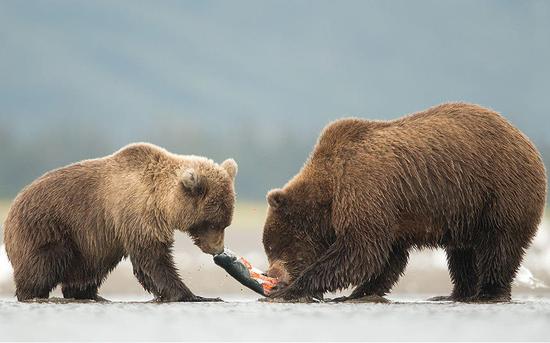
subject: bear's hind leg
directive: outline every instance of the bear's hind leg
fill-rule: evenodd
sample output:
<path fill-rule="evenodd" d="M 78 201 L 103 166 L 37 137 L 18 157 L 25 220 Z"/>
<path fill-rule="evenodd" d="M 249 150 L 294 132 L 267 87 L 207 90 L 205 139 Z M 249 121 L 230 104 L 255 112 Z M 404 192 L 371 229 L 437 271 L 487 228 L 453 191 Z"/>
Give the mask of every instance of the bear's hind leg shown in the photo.
<path fill-rule="evenodd" d="M 16 287 L 16 296 L 19 301 L 27 301 L 35 299 L 47 299 L 51 291 L 56 285 L 51 286 L 43 285 L 42 286 L 36 285 L 30 285 L 26 283 L 22 286 L 20 282 Z"/>
<path fill-rule="evenodd" d="M 60 283 L 70 262 L 71 257 L 71 253 L 70 249 L 66 248 L 63 243 L 50 243 L 43 246 L 31 253 L 23 268 L 18 268 L 15 270 L 14 277 L 16 285 L 16 296 L 19 301 L 26 301 L 38 298 L 44 299 L 49 297 L 51 290 Z"/>
<path fill-rule="evenodd" d="M 465 302 L 474 300 L 479 292 L 479 278 L 477 270 L 476 259 L 474 250 L 470 248 L 466 249 L 448 248 L 446 250 L 450 278 L 453 284 L 453 290 L 450 296 L 441 296 L 428 299 L 434 301 L 454 301 Z"/>
<path fill-rule="evenodd" d="M 507 302 L 511 300 L 511 288 L 513 280 L 521 263 L 524 252 L 524 247 L 517 242 L 510 244 L 506 244 L 500 241 L 496 241 L 478 249 L 478 267 L 481 280 L 481 288 L 476 300 L 482 302 Z"/>
<path fill-rule="evenodd" d="M 95 268 L 91 269 L 89 266 L 97 265 L 96 263 L 86 262 L 82 255 L 79 251 L 75 251 L 70 268 L 65 275 L 65 278 L 62 282 L 62 291 L 63 297 L 67 299 L 84 300 L 108 301 L 98 295 L 98 290 L 102 282 L 110 271 L 115 267 L 118 261 L 114 262 L 107 267 L 103 266 L 99 268 Z"/>
<path fill-rule="evenodd" d="M 90 284 L 80 285 L 68 285 L 62 284 L 62 293 L 64 298 L 69 299 L 82 300 L 86 300 L 107 301 L 98 295 L 98 285 L 94 283 Z"/>

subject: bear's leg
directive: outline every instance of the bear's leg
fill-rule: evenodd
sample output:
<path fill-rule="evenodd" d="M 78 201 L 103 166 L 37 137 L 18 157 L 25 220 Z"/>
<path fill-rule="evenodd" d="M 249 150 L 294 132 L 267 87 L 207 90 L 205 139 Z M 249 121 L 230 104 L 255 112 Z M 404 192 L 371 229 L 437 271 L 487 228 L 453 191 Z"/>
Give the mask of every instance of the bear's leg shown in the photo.
<path fill-rule="evenodd" d="M 446 251 L 450 278 L 453 284 L 453 290 L 450 296 L 440 296 L 427 299 L 431 301 L 460 301 L 464 302 L 471 301 L 476 297 L 479 291 L 479 278 L 477 270 L 476 259 L 475 254 L 473 249 L 467 249 L 447 248 Z"/>
<path fill-rule="evenodd" d="M 149 241 L 146 246 L 134 246 L 129 253 L 136 277 L 147 291 L 152 292 L 159 301 L 173 302 L 177 301 L 186 302 L 221 301 L 219 298 L 204 298 L 193 294 L 189 289 L 181 280 L 176 269 L 171 252 L 172 248 L 171 244 L 161 243 L 157 241 Z"/>
<path fill-rule="evenodd" d="M 70 267 L 66 271 L 62 284 L 62 293 L 64 298 L 69 299 L 84 300 L 107 301 L 98 295 L 98 290 L 102 282 L 110 270 L 112 270 L 116 265 L 118 261 L 114 260 L 110 266 L 100 266 L 96 263 L 90 262 L 86 262 L 80 251 L 74 249 L 73 256 Z"/>
<path fill-rule="evenodd" d="M 155 295 L 156 296 L 160 294 L 154 283 L 154 282 L 138 265 L 134 264 L 133 269 L 134 276 L 138 279 L 139 282 L 146 291 Z"/>
<path fill-rule="evenodd" d="M 366 301 L 371 302 L 376 299 L 372 296 L 377 296 L 381 302 L 385 302 L 383 298 L 392 288 L 403 273 L 407 264 L 409 255 L 408 249 L 399 245 L 395 245 L 392 249 L 390 256 L 382 272 L 372 280 L 368 280 L 359 286 L 347 297 L 342 297 L 333 300 L 337 302 L 353 300 L 366 297 Z"/>
<path fill-rule="evenodd" d="M 86 300 L 105 300 L 98 296 L 98 284 L 72 285 L 68 285 L 62 284 L 62 291 L 63 297 L 67 299 Z"/>
<path fill-rule="evenodd" d="M 519 242 L 515 242 L 507 244 L 501 241 L 497 241 L 477 249 L 478 259 L 478 268 L 480 273 L 481 283 L 480 291 L 476 300 L 483 302 L 506 302 L 511 300 L 511 288 L 513 280 L 521 263 L 524 252 L 524 248 Z"/>
<path fill-rule="evenodd" d="M 43 246 L 31 253 L 29 258 L 24 264 L 24 268 L 17 268 L 14 274 L 16 286 L 16 296 L 19 301 L 26 301 L 38 298 L 48 298 L 51 290 L 60 283 L 69 264 L 72 255 L 71 250 L 62 243 L 50 243 Z"/>
<path fill-rule="evenodd" d="M 376 222 L 372 217 L 358 219 L 353 216 L 344 217 L 334 242 L 319 259 L 309 266 L 289 285 L 283 288 L 274 290 L 270 295 L 271 298 L 281 298 L 285 300 L 290 300 L 338 290 L 353 284 L 356 285 L 380 275 L 390 257 L 393 244 L 388 227 L 393 227 L 385 223 Z M 352 213 L 351 209 L 347 208 L 343 212 Z M 347 206 L 353 206 L 354 204 L 343 204 Z M 355 206 L 363 202 L 356 202 Z M 364 235 L 367 231 L 370 235 Z"/>
<path fill-rule="evenodd" d="M 28 301 L 34 299 L 47 299 L 51 290 L 56 286 L 54 285 L 50 286 L 46 285 L 30 285 L 26 283 L 18 282 L 16 280 L 16 296 L 19 301 Z"/>

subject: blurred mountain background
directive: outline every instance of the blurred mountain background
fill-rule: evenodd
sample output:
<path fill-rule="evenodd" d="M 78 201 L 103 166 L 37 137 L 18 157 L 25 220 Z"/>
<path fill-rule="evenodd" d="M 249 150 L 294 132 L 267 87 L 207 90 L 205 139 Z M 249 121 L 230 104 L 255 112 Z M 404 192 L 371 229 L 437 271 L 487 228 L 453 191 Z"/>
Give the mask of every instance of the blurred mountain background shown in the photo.
<path fill-rule="evenodd" d="M 233 156 L 240 165 L 237 186 L 239 199 L 262 200 L 269 189 L 282 186 L 303 164 L 324 124 L 346 115 L 374 119 L 391 119 L 446 101 L 475 102 L 499 111 L 532 138 L 547 160 L 550 154 L 550 2 L 544 1 L 109 1 L 0 1 L 0 197 L 11 198 L 26 184 L 48 170 L 74 161 L 109 154 L 129 142 L 148 141 L 178 153 L 206 155 L 218 161 Z"/>
<path fill-rule="evenodd" d="M 267 267 L 260 238 L 266 209 L 264 198 L 269 189 L 281 186 L 299 170 L 311 150 L 321 129 L 330 121 L 347 116 L 375 119 L 393 119 L 449 100 L 478 103 L 501 112 L 535 142 L 547 162 L 550 157 L 550 1 L 449 1 L 128 1 L 0 1 L 0 223 L 4 219 L 12 198 L 21 188 L 48 170 L 79 160 L 107 155 L 131 142 L 149 141 L 176 153 L 205 155 L 219 162 L 231 156 L 240 164 L 237 179 L 238 202 L 233 222 L 226 235 L 226 245 L 250 259 L 257 267 Z M 175 259 L 187 284 L 199 294 L 248 293 L 179 232 L 176 240 Z M 439 250 L 415 254 L 397 290 L 446 294 L 450 289 L 444 254 Z M 530 270 L 545 283 L 550 285 L 550 221 L 547 217 L 527 255 L 519 291 L 549 292 L 528 275 Z M 101 293 L 144 294 L 132 275 L 130 263 L 126 260 L 108 279 Z M 11 272 L 0 234 L 0 294 L 14 294 Z"/>

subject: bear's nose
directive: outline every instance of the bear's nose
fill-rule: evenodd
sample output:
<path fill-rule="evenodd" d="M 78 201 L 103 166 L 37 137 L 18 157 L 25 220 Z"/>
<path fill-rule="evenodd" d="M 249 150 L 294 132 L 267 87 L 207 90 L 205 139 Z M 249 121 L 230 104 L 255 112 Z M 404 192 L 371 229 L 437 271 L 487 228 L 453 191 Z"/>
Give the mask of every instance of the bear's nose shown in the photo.
<path fill-rule="evenodd" d="M 211 254 L 216 255 L 222 253 L 224 250 L 225 249 L 223 243 L 222 243 L 221 247 L 220 245 L 216 247 L 215 247 L 212 249 L 213 253 Z"/>
<path fill-rule="evenodd" d="M 199 247 L 204 253 L 214 255 L 222 253 L 224 250 L 224 244 L 220 245 L 202 244 L 198 244 Z"/>

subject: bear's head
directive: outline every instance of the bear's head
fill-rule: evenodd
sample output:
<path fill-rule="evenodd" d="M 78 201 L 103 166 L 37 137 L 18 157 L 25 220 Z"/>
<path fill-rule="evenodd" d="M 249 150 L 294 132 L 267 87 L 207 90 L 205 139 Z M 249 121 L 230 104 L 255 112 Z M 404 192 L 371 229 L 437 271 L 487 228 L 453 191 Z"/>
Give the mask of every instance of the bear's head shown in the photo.
<path fill-rule="evenodd" d="M 334 232 L 330 224 L 330 203 L 327 199 L 327 196 L 311 190 L 307 185 L 294 186 L 283 189 L 276 189 L 269 192 L 267 198 L 269 206 L 267 218 L 264 226 L 263 239 L 264 248 L 269 261 L 268 276 L 277 278 L 280 283 L 289 284 L 296 278 L 310 265 L 317 261 L 335 240 Z"/>
<path fill-rule="evenodd" d="M 234 182 L 237 171 L 237 163 L 231 158 L 219 165 L 209 160 L 201 160 L 180 170 L 177 201 L 182 205 L 177 212 L 180 217 L 179 224 L 179 229 L 188 233 L 198 247 L 204 252 L 210 254 L 222 253 L 224 246 L 224 230 L 231 224 L 235 200 Z"/>

